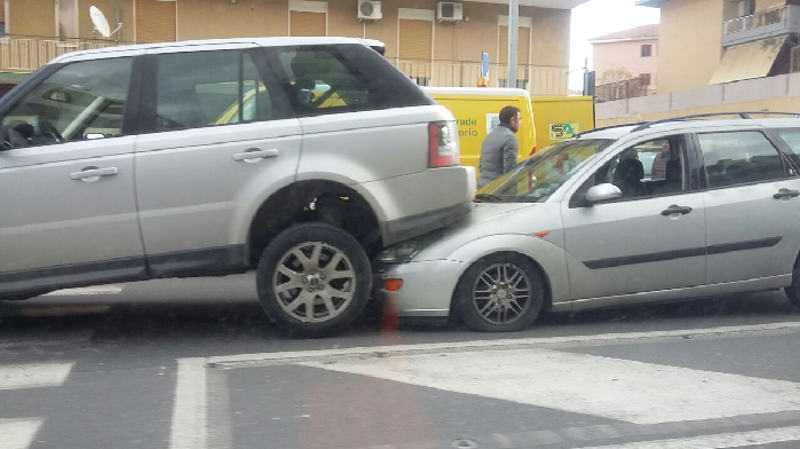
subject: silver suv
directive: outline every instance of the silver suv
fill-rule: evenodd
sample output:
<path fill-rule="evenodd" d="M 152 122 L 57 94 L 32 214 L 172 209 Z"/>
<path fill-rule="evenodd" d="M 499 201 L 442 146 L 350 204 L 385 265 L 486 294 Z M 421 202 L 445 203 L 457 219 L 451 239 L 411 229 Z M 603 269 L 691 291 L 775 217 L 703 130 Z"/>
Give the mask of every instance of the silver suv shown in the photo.
<path fill-rule="evenodd" d="M 800 120 L 796 118 L 751 118 L 761 113 L 741 113 L 742 120 L 706 120 L 697 116 L 593 131 L 560 143 L 531 158 L 478 192 L 476 210 L 456 226 L 388 248 L 377 259 L 379 283 L 403 316 L 445 317 L 456 313 L 470 328 L 481 331 L 517 331 L 530 325 L 542 309 L 566 312 L 592 308 L 667 301 L 756 290 L 784 289 L 791 300 L 800 307 Z"/>
<path fill-rule="evenodd" d="M 23 299 L 61 288 L 168 277 L 215 276 L 257 269 L 257 289 L 263 309 L 276 324 L 300 334 L 320 335 L 343 328 L 357 318 L 368 300 L 372 280 L 369 257 L 384 246 L 443 227 L 469 212 L 474 194 L 474 171 L 460 166 L 454 117 L 363 41 L 337 38 L 276 38 L 186 42 L 116 48 L 72 53 L 52 61 L 0 101 L 3 138 L 0 169 L 0 299 Z"/>

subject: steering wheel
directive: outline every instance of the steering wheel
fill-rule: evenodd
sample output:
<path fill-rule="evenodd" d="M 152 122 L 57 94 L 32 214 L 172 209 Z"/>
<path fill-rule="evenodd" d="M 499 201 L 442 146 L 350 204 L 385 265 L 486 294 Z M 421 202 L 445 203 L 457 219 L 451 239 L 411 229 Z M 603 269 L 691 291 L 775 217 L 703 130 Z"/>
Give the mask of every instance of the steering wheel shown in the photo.
<path fill-rule="evenodd" d="M 59 131 L 55 127 L 52 123 L 45 119 L 39 118 L 38 122 L 41 132 L 39 133 L 43 136 L 48 134 L 57 142 L 63 142 L 63 138 Z"/>

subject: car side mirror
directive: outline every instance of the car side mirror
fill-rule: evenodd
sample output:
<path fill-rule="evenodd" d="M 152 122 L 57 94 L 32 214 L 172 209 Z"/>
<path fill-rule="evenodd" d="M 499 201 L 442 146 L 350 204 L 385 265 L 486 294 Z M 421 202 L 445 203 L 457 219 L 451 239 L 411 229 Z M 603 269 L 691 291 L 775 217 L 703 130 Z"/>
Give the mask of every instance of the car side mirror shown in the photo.
<path fill-rule="evenodd" d="M 585 196 L 586 202 L 590 205 L 614 200 L 620 198 L 622 194 L 621 190 L 616 186 L 610 183 L 604 183 L 592 187 L 586 192 Z"/>

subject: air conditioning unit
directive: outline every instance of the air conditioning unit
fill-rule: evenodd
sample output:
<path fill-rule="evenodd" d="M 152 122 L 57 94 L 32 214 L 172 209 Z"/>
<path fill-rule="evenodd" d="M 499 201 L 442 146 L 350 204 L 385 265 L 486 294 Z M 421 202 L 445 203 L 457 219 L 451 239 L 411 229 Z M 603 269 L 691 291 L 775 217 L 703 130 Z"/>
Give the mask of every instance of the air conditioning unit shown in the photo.
<path fill-rule="evenodd" d="M 463 6 L 461 3 L 449 2 L 439 2 L 437 5 L 437 20 L 440 22 L 458 22 L 463 20 Z"/>
<path fill-rule="evenodd" d="M 381 1 L 369 0 L 359 0 L 358 9 L 358 19 L 363 21 L 364 20 L 378 20 L 382 18 Z"/>

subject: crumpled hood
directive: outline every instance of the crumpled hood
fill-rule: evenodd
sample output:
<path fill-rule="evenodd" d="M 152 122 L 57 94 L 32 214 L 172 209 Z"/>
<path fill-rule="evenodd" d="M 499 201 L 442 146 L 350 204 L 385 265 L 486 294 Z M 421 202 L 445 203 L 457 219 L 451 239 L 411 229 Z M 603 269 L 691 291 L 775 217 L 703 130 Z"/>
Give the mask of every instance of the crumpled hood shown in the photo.
<path fill-rule="evenodd" d="M 534 235 L 535 232 L 558 229 L 561 225 L 559 203 L 476 203 L 472 213 L 449 227 L 434 232 L 438 239 L 423 249 L 414 260 L 438 260 L 446 257 L 462 246 L 472 241 L 489 236 L 503 234 L 515 234 Z"/>

